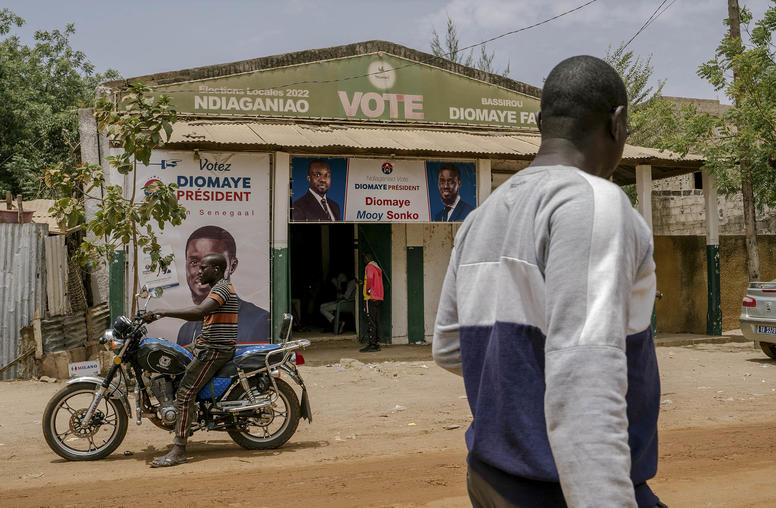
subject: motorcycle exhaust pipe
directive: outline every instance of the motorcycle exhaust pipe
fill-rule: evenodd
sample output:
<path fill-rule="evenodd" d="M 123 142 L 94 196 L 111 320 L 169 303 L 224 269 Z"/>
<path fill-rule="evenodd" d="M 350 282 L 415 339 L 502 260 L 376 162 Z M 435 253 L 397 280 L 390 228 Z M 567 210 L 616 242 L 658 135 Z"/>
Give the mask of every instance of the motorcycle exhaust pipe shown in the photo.
<path fill-rule="evenodd" d="M 272 405 L 274 401 L 272 400 L 265 400 L 255 404 L 235 406 L 224 406 L 222 403 L 221 409 L 226 412 L 231 413 L 236 413 L 240 412 L 253 410 L 258 409 Z"/>

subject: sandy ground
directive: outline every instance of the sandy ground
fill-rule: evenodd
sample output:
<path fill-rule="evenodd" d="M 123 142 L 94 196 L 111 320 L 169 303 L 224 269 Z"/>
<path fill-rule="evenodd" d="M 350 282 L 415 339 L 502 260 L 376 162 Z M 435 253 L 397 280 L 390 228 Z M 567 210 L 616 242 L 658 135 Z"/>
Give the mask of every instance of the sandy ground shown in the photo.
<path fill-rule="evenodd" d="M 138 428 L 132 421 L 124 443 L 109 458 L 96 462 L 66 462 L 50 451 L 43 440 L 40 421 L 45 403 L 63 384 L 28 381 L 0 383 L 0 506 L 156 506 L 174 504 L 179 506 L 356 507 L 469 507 L 464 484 L 466 452 L 463 437 L 470 415 L 461 380 L 432 364 L 429 346 L 394 346 L 369 356 L 355 352 L 355 345 L 315 345 L 306 355 L 308 364 L 300 368 L 309 387 L 314 417 L 312 425 L 302 421 L 296 434 L 281 450 L 252 453 L 235 446 L 224 433 L 199 433 L 192 438 L 189 464 L 167 469 L 149 469 L 148 462 L 169 448 L 170 435 L 147 422 Z M 659 474 L 650 484 L 668 506 L 675 507 L 763 507 L 776 505 L 776 439 L 776 364 L 747 343 L 658 348 L 663 385 Z"/>

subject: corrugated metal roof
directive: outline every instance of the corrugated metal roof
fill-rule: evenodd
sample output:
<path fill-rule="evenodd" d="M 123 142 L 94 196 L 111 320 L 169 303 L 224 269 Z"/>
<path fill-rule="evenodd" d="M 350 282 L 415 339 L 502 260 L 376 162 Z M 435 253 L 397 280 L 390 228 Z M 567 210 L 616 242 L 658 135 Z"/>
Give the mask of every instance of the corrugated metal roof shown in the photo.
<path fill-rule="evenodd" d="M 45 226 L 37 224 L 0 224 L 0 366 L 6 365 L 18 356 L 18 345 L 21 335 L 20 331 L 22 327 L 31 325 L 35 317 L 42 317 L 45 297 L 45 275 L 44 238 L 46 234 Z M 2 379 L 14 379 L 17 373 L 17 365 L 2 374 Z"/>
<path fill-rule="evenodd" d="M 184 121 L 176 123 L 168 145 L 205 143 L 219 145 L 245 145 L 268 148 L 306 148 L 321 149 L 338 147 L 360 151 L 369 150 L 406 152 L 411 151 L 447 153 L 467 153 L 485 155 L 511 156 L 523 159 L 530 158 L 535 155 L 540 144 L 539 133 L 506 134 L 502 132 L 465 132 L 454 130 L 436 130 L 405 128 L 381 128 L 331 125 L 273 124 L 256 122 L 212 121 Z M 688 161 L 701 162 L 702 158 L 693 154 L 683 157 L 676 153 L 631 145 L 626 145 L 623 156 L 624 160 L 637 162 L 641 160 L 664 161 Z"/>
<path fill-rule="evenodd" d="M 40 224 L 47 224 L 49 227 L 49 234 L 55 234 L 59 235 L 68 233 L 77 230 L 80 226 L 73 227 L 66 231 L 60 228 L 56 218 L 48 211 L 54 205 L 54 200 L 48 199 L 37 199 L 22 202 L 22 206 L 23 210 L 33 210 L 33 215 L 32 222 Z M 11 208 L 16 209 L 15 202 Z"/>

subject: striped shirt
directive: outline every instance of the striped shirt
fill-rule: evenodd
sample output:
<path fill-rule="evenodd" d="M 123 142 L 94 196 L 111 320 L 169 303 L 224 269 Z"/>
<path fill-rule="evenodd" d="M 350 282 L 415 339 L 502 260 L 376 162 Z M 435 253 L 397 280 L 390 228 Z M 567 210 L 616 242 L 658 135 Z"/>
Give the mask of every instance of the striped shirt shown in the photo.
<path fill-rule="evenodd" d="M 219 304 L 218 308 L 204 317 L 201 335 L 197 340 L 197 344 L 216 346 L 232 346 L 236 343 L 238 331 L 238 319 L 239 305 L 237 295 L 232 284 L 227 279 L 222 279 L 213 285 L 207 297 L 214 300 Z"/>

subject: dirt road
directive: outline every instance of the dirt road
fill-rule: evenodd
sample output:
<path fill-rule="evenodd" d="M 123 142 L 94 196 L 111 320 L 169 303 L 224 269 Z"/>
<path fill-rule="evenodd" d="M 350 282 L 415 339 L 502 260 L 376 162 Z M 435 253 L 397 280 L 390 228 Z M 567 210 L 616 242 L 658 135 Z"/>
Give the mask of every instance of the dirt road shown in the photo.
<path fill-rule="evenodd" d="M 117 452 L 104 461 L 88 463 L 65 462 L 48 450 L 42 438 L 39 421 L 46 401 L 63 383 L 0 382 L 0 506 L 117 506 L 175 504 L 179 506 L 228 506 L 391 507 L 469 507 L 464 487 L 465 453 L 463 434 L 470 418 L 461 380 L 432 365 L 427 347 L 408 346 L 371 357 L 376 363 L 345 360 L 327 364 L 325 356 L 311 351 L 312 366 L 302 367 L 313 405 L 313 424 L 302 423 L 293 439 L 279 451 L 249 452 L 237 447 L 222 433 L 196 434 L 190 447 L 191 462 L 173 469 L 149 470 L 148 462 L 169 448 L 170 436 L 146 422 L 139 428 L 131 423 L 127 437 Z M 776 504 L 776 439 L 776 365 L 746 343 L 658 349 L 663 384 L 659 475 L 650 483 L 666 503 L 674 507 L 764 507 Z M 392 356 L 414 361 L 385 361 Z"/>

